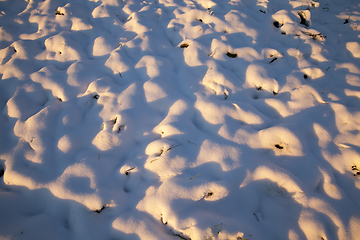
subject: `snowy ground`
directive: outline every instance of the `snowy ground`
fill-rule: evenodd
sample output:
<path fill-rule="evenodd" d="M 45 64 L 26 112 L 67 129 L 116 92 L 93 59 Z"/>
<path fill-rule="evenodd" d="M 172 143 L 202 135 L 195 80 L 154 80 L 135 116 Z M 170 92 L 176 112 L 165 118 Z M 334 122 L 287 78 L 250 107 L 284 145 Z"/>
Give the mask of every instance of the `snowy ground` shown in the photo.
<path fill-rule="evenodd" d="M 251 240 L 310 239 L 360 239 L 360 136 L 360 2 L 356 0 L 145 0 L 0 0 L 0 239 L 58 239 L 89 240 L 142 239 L 247 239 Z"/>

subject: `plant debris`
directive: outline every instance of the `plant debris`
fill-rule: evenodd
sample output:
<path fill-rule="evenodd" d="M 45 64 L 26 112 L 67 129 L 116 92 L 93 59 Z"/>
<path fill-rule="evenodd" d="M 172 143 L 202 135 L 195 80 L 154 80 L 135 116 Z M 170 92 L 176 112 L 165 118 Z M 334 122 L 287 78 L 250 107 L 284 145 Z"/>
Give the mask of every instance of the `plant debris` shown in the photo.
<path fill-rule="evenodd" d="M 165 222 L 164 222 L 162 213 L 160 219 L 160 220 L 163 225 L 167 225 L 169 223 Z"/>
<path fill-rule="evenodd" d="M 213 196 L 214 193 L 211 191 L 210 191 L 206 193 L 200 200 L 208 198 L 212 196 Z"/>
<path fill-rule="evenodd" d="M 189 180 L 193 179 L 201 174 L 198 174 L 190 178 L 189 179 Z"/>
<path fill-rule="evenodd" d="M 277 60 L 279 58 L 276 57 L 274 58 L 269 62 L 270 64 Z"/>
<path fill-rule="evenodd" d="M 66 15 L 58 10 L 56 10 L 55 13 L 57 15 Z"/>
<path fill-rule="evenodd" d="M 276 144 L 275 147 L 279 149 L 283 149 L 284 147 L 278 144 Z"/>
<path fill-rule="evenodd" d="M 227 52 L 226 55 L 231 58 L 235 58 L 238 56 L 236 55 L 238 54 L 234 53 Z"/>
<path fill-rule="evenodd" d="M 126 125 L 121 125 L 118 127 L 118 131 L 116 132 L 120 133 L 125 126 Z"/>
<path fill-rule="evenodd" d="M 302 33 L 311 37 L 313 38 L 311 39 L 315 40 L 313 41 L 321 39 L 322 40 L 326 38 L 326 36 L 324 36 L 320 33 L 315 34 L 313 33 L 302 31 L 301 31 Z"/>
<path fill-rule="evenodd" d="M 107 207 L 103 206 L 101 209 L 97 210 L 96 210 L 93 212 L 100 213 Z"/>
<path fill-rule="evenodd" d="M 115 125 L 117 121 L 117 115 L 115 118 L 110 120 L 110 123 L 113 125 Z"/>
<path fill-rule="evenodd" d="M 158 160 L 158 156 L 159 157 L 164 153 L 170 151 L 172 149 L 182 145 L 183 144 L 177 144 L 179 145 L 174 144 L 170 146 L 167 150 L 161 149 L 159 153 L 157 154 L 156 158 L 150 161 L 150 163 L 151 163 Z"/>
<path fill-rule="evenodd" d="M 129 175 L 131 173 L 129 172 L 133 170 L 137 167 L 133 167 L 125 171 L 125 175 Z"/>
<path fill-rule="evenodd" d="M 301 12 L 298 12 L 298 14 L 300 18 L 301 19 L 300 24 L 305 25 L 307 27 L 309 27 L 309 23 L 306 19 L 305 17 L 306 17 L 305 13 L 303 11 L 299 11 Z"/>
<path fill-rule="evenodd" d="M 190 44 L 184 43 L 180 45 L 180 48 L 187 48 L 189 45 Z"/>
<path fill-rule="evenodd" d="M 355 173 L 354 172 L 354 176 L 359 176 L 360 174 L 360 169 L 356 167 L 358 166 L 354 165 L 353 164 L 352 169 Z"/>
<path fill-rule="evenodd" d="M 207 193 L 205 197 L 211 197 L 213 195 L 213 191 L 212 193 L 211 191 Z"/>
<path fill-rule="evenodd" d="M 273 24 L 276 28 L 279 28 L 283 25 L 278 22 L 279 21 L 274 21 Z"/>
<path fill-rule="evenodd" d="M 182 145 L 183 144 L 177 144 L 179 145 L 174 144 L 170 146 L 166 151 L 167 152 L 174 148 L 175 148 Z"/>
<path fill-rule="evenodd" d="M 220 226 L 219 230 L 214 234 L 208 238 L 206 239 L 208 240 L 212 239 L 215 235 L 219 234 L 222 230 L 226 228 L 227 227 L 223 227 L 223 223 L 216 225 L 210 228 L 212 229 L 218 226 Z"/>
<path fill-rule="evenodd" d="M 322 94 L 323 94 L 333 89 L 334 88 L 330 88 L 330 89 L 323 91 Z"/>
<path fill-rule="evenodd" d="M 191 238 L 184 236 L 180 233 L 174 233 L 171 229 L 171 231 L 173 235 L 178 237 L 184 240 L 191 240 Z"/>

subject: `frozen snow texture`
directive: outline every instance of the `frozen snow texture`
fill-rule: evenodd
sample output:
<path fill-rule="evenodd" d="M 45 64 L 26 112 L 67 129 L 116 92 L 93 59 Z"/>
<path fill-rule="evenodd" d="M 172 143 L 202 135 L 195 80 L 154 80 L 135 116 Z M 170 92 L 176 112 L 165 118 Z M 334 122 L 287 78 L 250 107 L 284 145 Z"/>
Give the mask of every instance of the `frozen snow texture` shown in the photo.
<path fill-rule="evenodd" d="M 0 239 L 7 239 L 225 239 L 358 239 L 360 225 L 360 140 L 360 49 L 359 40 L 360 6 L 353 0 L 302 1 L 264 0 L 163 0 L 151 1 L 123 0 L 72 1 L 38 0 L 2 0 L 0 7 Z"/>

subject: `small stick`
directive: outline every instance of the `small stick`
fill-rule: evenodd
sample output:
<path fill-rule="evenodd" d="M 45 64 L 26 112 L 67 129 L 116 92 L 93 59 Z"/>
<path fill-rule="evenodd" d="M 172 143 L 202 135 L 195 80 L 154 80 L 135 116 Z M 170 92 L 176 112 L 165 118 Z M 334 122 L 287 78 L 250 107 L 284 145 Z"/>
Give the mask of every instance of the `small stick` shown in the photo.
<path fill-rule="evenodd" d="M 94 212 L 99 213 L 100 213 L 107 207 L 103 206 L 102 207 L 102 208 L 94 211 Z"/>
<path fill-rule="evenodd" d="M 322 92 L 322 94 L 323 94 L 333 89 L 334 88 L 331 88 L 327 90 Z"/>
<path fill-rule="evenodd" d="M 131 170 L 135 169 L 137 167 L 133 167 L 125 171 L 125 175 L 128 175 L 129 174 Z"/>
<path fill-rule="evenodd" d="M 99 151 L 98 159 L 100 159 L 100 152 L 102 151 Z"/>

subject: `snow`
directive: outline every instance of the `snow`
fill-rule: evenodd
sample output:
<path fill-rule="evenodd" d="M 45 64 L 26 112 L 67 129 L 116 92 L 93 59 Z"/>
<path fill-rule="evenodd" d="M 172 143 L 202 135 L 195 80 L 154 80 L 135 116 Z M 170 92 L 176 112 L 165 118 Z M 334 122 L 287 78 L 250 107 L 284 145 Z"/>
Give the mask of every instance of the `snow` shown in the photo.
<path fill-rule="evenodd" d="M 293 240 L 306 239 L 359 239 L 360 223 L 360 43 L 360 2 L 356 0 L 144 0 L 0 0 L 0 239 L 199 239 L 289 239 Z"/>

